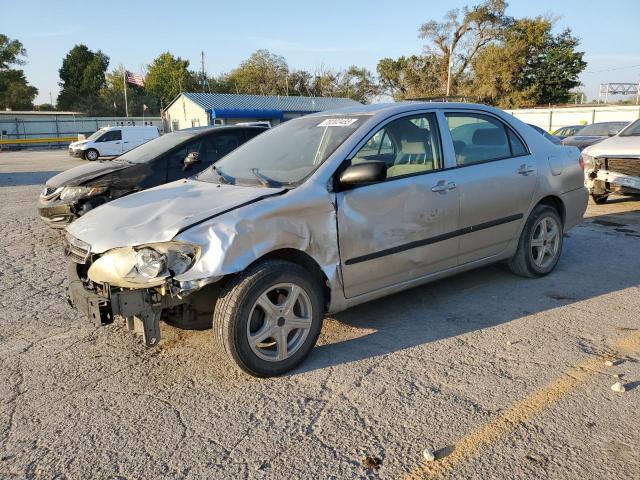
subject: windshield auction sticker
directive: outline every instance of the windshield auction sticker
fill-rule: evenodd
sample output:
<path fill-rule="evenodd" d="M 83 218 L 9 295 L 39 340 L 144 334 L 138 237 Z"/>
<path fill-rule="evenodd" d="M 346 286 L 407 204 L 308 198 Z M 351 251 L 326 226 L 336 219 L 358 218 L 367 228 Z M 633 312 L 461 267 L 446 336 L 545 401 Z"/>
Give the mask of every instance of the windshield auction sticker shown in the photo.
<path fill-rule="evenodd" d="M 357 122 L 358 118 L 331 118 L 323 121 L 316 126 L 320 127 L 347 127 Z"/>

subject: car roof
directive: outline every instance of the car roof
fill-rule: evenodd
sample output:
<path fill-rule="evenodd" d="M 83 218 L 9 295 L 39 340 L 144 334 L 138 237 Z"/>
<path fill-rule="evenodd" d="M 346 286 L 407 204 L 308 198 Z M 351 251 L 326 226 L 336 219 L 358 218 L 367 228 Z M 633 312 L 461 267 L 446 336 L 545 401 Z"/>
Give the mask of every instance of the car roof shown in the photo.
<path fill-rule="evenodd" d="M 626 125 L 630 123 L 631 122 L 623 121 L 609 121 L 605 122 L 597 122 L 590 124 L 591 125 Z M 589 126 L 590 125 L 585 125 L 585 126 Z"/>
<path fill-rule="evenodd" d="M 259 126 L 248 126 L 227 125 L 223 126 L 213 126 L 193 127 L 170 132 L 167 134 L 183 135 L 187 136 L 205 135 L 211 132 L 218 131 L 222 131 L 247 130 L 245 129 L 254 130 L 267 130 L 269 127 Z"/>
<path fill-rule="evenodd" d="M 503 114 L 504 112 L 496 108 L 486 105 L 473 103 L 451 102 L 411 101 L 404 101 L 393 103 L 383 103 L 364 105 L 357 105 L 315 113 L 307 116 L 322 117 L 322 116 L 343 115 L 367 115 L 385 117 L 396 114 L 399 114 L 416 110 L 433 109 L 477 110 L 493 113 Z"/>

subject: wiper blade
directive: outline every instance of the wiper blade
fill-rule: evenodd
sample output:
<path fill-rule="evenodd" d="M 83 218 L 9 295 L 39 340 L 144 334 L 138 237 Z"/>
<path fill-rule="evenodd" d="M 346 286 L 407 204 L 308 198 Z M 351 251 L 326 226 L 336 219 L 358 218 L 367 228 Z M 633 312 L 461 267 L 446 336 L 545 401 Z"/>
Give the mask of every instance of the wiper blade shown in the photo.
<path fill-rule="evenodd" d="M 251 172 L 253 173 L 263 186 L 273 188 L 282 186 L 282 184 L 264 175 L 259 172 L 258 168 L 251 168 Z"/>
<path fill-rule="evenodd" d="M 224 173 L 220 168 L 213 164 L 212 169 L 223 181 L 223 183 L 228 184 L 233 184 L 235 181 L 234 177 Z"/>

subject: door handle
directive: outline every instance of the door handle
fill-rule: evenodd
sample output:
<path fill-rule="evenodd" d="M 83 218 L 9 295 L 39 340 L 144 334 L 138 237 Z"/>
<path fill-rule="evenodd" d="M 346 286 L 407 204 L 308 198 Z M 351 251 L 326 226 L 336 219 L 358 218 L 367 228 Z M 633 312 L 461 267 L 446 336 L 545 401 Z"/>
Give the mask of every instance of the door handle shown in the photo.
<path fill-rule="evenodd" d="M 432 192 L 446 193 L 448 191 L 457 188 L 457 185 L 453 182 L 447 182 L 443 180 L 441 180 L 434 186 L 431 189 Z"/>
<path fill-rule="evenodd" d="M 536 170 L 533 166 L 525 164 L 522 164 L 518 170 L 517 173 L 525 176 L 536 172 Z"/>

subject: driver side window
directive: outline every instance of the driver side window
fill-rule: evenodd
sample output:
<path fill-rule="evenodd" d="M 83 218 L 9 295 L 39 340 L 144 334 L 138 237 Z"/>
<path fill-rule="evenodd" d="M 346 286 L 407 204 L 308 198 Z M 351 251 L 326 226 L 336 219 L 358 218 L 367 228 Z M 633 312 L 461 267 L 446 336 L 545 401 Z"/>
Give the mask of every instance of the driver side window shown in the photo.
<path fill-rule="evenodd" d="M 351 163 L 354 164 L 372 160 L 385 162 L 387 169 L 387 178 L 397 177 L 407 175 L 438 170 L 443 168 L 442 153 L 436 120 L 433 114 L 424 114 L 416 116 L 406 117 L 391 122 L 374 134 L 353 158 Z"/>
<path fill-rule="evenodd" d="M 98 140 L 98 142 L 116 141 L 122 139 L 122 135 L 121 130 L 110 130 L 112 131 L 105 132 Z"/>

